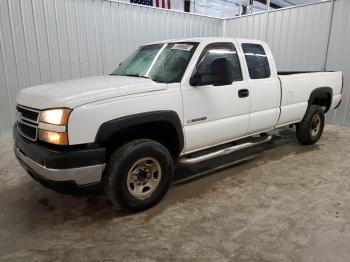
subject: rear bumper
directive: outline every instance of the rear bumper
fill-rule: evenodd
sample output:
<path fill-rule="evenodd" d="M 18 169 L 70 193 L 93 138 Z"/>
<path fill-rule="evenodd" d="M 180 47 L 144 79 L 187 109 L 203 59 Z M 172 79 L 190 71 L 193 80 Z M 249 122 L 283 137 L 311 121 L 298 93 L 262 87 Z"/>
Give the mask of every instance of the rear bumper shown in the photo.
<path fill-rule="evenodd" d="M 341 104 L 342 100 L 342 94 L 336 94 L 338 95 L 334 95 L 332 98 L 332 103 L 330 109 L 334 109 L 338 108 Z"/>
<path fill-rule="evenodd" d="M 340 99 L 338 103 L 334 108 L 335 109 L 336 109 L 341 105 L 342 99 Z"/>
<path fill-rule="evenodd" d="M 19 162 L 26 171 L 35 179 L 46 184 L 57 185 L 61 183 L 68 185 L 84 186 L 98 183 L 100 182 L 105 165 L 105 148 L 74 149 L 54 150 L 38 144 L 31 142 L 20 136 L 16 128 L 14 128 L 14 135 L 15 141 L 14 152 Z"/>

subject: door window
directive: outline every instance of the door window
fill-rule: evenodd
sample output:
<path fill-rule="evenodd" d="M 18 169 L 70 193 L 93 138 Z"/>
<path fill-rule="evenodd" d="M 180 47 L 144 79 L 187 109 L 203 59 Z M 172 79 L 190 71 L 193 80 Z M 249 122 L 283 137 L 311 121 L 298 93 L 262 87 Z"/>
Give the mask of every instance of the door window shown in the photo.
<path fill-rule="evenodd" d="M 221 44 L 211 44 L 206 47 L 203 52 L 199 60 L 197 68 L 197 72 L 203 75 L 210 74 L 211 70 L 211 65 L 213 61 L 219 58 L 223 58 L 227 59 L 229 63 L 232 68 L 234 79 L 234 81 L 241 81 L 242 77 L 241 68 L 237 52 L 233 44 L 227 43 L 223 43 Z"/>
<path fill-rule="evenodd" d="M 242 48 L 244 53 L 248 68 L 249 74 L 251 79 L 258 79 L 269 78 L 270 76 L 270 69 L 268 59 L 263 47 L 261 45 L 257 44 L 244 43 L 243 45 L 242 43 Z"/>

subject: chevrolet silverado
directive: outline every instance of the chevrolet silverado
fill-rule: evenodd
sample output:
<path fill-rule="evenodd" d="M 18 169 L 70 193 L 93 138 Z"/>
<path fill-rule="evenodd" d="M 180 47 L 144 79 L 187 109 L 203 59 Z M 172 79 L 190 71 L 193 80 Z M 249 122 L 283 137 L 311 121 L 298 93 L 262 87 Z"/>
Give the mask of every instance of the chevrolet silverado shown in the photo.
<path fill-rule="evenodd" d="M 271 136 L 265 134 L 270 130 L 284 126 L 295 125 L 297 137 L 301 144 L 308 145 L 316 143 L 322 135 L 326 112 L 340 105 L 342 86 L 342 72 L 277 72 L 274 60 L 268 45 L 264 41 L 226 38 L 201 38 L 193 39 L 162 41 L 141 46 L 110 75 L 71 80 L 31 87 L 22 90 L 17 97 L 17 120 L 14 127 L 15 155 L 26 171 L 36 180 L 46 186 L 57 190 L 68 187 L 83 187 L 101 183 L 107 196 L 114 203 L 133 210 L 141 210 L 151 207 L 161 200 L 170 186 L 173 176 L 175 163 L 193 164 L 271 140 Z"/>

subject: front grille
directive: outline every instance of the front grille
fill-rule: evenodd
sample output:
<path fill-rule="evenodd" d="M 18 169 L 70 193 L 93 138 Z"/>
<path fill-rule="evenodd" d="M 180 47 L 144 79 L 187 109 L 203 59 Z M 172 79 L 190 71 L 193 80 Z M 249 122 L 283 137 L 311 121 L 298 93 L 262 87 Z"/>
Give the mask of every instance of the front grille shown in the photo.
<path fill-rule="evenodd" d="M 33 126 L 29 126 L 28 124 L 21 122 L 23 123 L 17 123 L 17 126 L 21 134 L 31 140 L 36 140 L 37 134 L 37 127 Z"/>
<path fill-rule="evenodd" d="M 22 116 L 23 119 L 28 121 L 31 122 L 37 123 L 40 111 L 33 109 L 17 105 L 16 109 L 17 109 L 18 114 Z"/>
<path fill-rule="evenodd" d="M 37 137 L 38 128 L 38 124 L 40 112 L 41 111 L 30 108 L 17 105 L 16 110 L 17 108 L 17 127 L 21 135 L 32 141 L 36 141 Z"/>

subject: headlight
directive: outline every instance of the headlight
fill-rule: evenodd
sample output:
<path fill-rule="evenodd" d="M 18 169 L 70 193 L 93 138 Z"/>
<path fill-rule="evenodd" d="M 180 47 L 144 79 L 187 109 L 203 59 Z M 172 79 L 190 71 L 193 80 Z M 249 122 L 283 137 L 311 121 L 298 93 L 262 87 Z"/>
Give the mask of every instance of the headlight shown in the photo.
<path fill-rule="evenodd" d="M 39 122 L 38 139 L 45 142 L 58 145 L 68 145 L 68 140 L 67 127 L 69 116 L 72 110 L 65 108 L 60 109 L 51 109 L 42 111 L 40 114 Z"/>
<path fill-rule="evenodd" d="M 50 124 L 59 125 L 67 125 L 69 116 L 71 112 L 71 109 L 49 109 L 51 110 L 46 110 L 41 112 L 39 121 L 42 122 Z"/>

